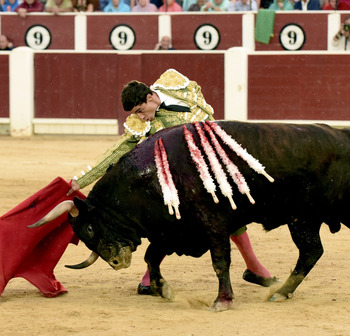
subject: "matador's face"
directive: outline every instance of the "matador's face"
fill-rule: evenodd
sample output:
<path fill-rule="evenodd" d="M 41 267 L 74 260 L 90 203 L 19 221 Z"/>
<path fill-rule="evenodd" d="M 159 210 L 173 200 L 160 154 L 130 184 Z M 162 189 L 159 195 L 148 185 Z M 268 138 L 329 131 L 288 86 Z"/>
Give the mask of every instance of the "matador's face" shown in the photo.
<path fill-rule="evenodd" d="M 155 117 L 156 112 L 161 102 L 157 94 L 153 93 L 152 95 L 150 94 L 147 95 L 147 99 L 145 103 L 140 104 L 132 108 L 131 113 L 133 113 L 137 115 L 142 121 L 152 121 Z"/>

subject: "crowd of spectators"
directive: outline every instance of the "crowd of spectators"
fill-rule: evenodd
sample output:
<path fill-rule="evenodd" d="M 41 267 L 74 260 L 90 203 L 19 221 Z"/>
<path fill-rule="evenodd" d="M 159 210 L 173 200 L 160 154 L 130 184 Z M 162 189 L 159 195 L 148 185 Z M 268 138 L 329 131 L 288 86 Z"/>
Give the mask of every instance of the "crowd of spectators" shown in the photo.
<path fill-rule="evenodd" d="M 166 12 L 201 11 L 205 12 L 228 11 L 255 11 L 261 8 L 274 10 L 278 11 L 283 10 L 299 10 L 303 11 L 310 10 L 350 10 L 350 0 L 0 0 L 0 11 L 13 11 L 18 13 L 21 17 L 25 18 L 27 13 L 34 12 L 48 12 L 57 15 L 63 12 L 94 12 L 98 11 L 111 12 Z"/>

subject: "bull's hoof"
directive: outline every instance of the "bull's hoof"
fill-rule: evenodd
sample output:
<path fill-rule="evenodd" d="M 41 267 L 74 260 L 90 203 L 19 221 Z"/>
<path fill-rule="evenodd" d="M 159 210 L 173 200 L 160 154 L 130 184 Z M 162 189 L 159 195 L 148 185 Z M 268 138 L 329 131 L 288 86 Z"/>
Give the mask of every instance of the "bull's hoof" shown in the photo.
<path fill-rule="evenodd" d="M 243 274 L 242 278 L 246 281 L 252 283 L 265 287 L 269 287 L 281 281 L 278 278 L 274 277 L 268 278 L 260 276 L 254 273 L 247 269 Z"/>
<path fill-rule="evenodd" d="M 209 309 L 209 311 L 215 312 L 219 312 L 227 310 L 231 307 L 232 303 L 232 300 L 225 300 L 223 301 L 218 301 L 213 303 Z"/>
<path fill-rule="evenodd" d="M 268 300 L 270 302 L 282 302 L 290 298 L 292 298 L 293 294 L 291 293 L 287 295 L 285 295 L 277 292 L 273 294 Z"/>
<path fill-rule="evenodd" d="M 174 294 L 172 289 L 169 284 L 166 282 L 165 281 L 162 287 L 162 292 L 161 296 L 165 299 L 171 301 L 174 299 Z"/>

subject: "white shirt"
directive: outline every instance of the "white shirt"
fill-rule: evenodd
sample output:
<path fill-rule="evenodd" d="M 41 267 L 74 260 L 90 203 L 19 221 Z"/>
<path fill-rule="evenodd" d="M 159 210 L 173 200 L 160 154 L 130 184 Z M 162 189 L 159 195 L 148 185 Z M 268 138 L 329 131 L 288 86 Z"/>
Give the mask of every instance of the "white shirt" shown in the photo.
<path fill-rule="evenodd" d="M 180 100 L 176 99 L 178 98 L 171 97 L 158 90 L 153 90 L 159 97 L 162 104 L 164 102 L 165 105 L 177 105 L 184 106 L 188 107 L 188 105 L 184 102 Z"/>
<path fill-rule="evenodd" d="M 305 11 L 307 10 L 307 7 L 310 0 L 306 0 L 305 2 L 301 0 L 302 10 Z"/>

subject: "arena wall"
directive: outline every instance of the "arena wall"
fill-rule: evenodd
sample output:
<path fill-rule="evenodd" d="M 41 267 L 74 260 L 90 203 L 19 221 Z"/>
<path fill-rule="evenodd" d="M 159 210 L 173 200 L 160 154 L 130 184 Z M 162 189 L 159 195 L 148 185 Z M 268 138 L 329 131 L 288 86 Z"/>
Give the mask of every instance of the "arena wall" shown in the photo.
<path fill-rule="evenodd" d="M 226 50 L 233 47 L 245 47 L 252 50 L 265 51 L 296 50 L 295 48 L 306 50 L 333 50 L 329 40 L 339 28 L 340 22 L 350 12 L 316 11 L 290 11 L 284 12 L 276 12 L 271 40 L 266 44 L 255 41 L 254 34 L 258 12 L 237 12 L 215 13 L 191 12 L 174 13 L 170 15 L 165 13 L 104 13 L 100 12 L 88 13 L 63 13 L 58 16 L 47 13 L 33 13 L 22 19 L 14 12 L 0 12 L 0 31 L 8 36 L 15 46 L 28 46 L 36 50 L 54 49 L 83 51 L 88 50 L 153 50 L 155 45 L 163 35 L 170 35 L 174 46 L 178 50 Z M 281 37 L 285 31 L 293 33 L 286 43 L 281 42 Z M 302 45 L 298 43 L 302 38 Z"/>
<path fill-rule="evenodd" d="M 115 134 L 123 132 L 123 123 L 126 117 L 119 100 L 121 88 L 130 80 L 137 79 L 152 84 L 164 70 L 175 68 L 200 84 L 207 101 L 214 107 L 216 119 L 230 119 L 234 120 L 312 122 L 320 120 L 335 125 L 346 125 L 350 123 L 350 115 L 347 111 L 348 99 L 346 81 L 348 55 L 341 51 L 332 51 L 331 41 L 346 13 L 313 12 L 309 13 L 284 13 L 276 15 L 273 35 L 268 45 L 254 41 L 256 13 L 252 13 L 194 14 L 189 13 L 175 14 L 120 15 L 95 13 L 90 15 L 82 14 L 67 14 L 58 17 L 43 13 L 29 15 L 25 21 L 12 13 L 0 14 L 0 26 L 3 32 L 12 32 L 10 37 L 18 48 L 0 55 L 1 100 L 0 119 L 0 133 L 20 136 L 45 133 L 68 134 Z M 178 50 L 166 52 L 150 50 L 165 32 L 171 37 Z M 281 32 L 286 27 L 297 30 L 286 40 L 282 41 Z M 299 47 L 301 33 L 303 43 L 298 50 L 285 50 Z M 198 36 L 197 31 L 202 26 L 206 27 Z M 131 31 L 117 30 L 128 26 Z M 130 39 L 129 32 L 136 40 Z M 41 50 L 44 43 L 48 46 Z"/>

